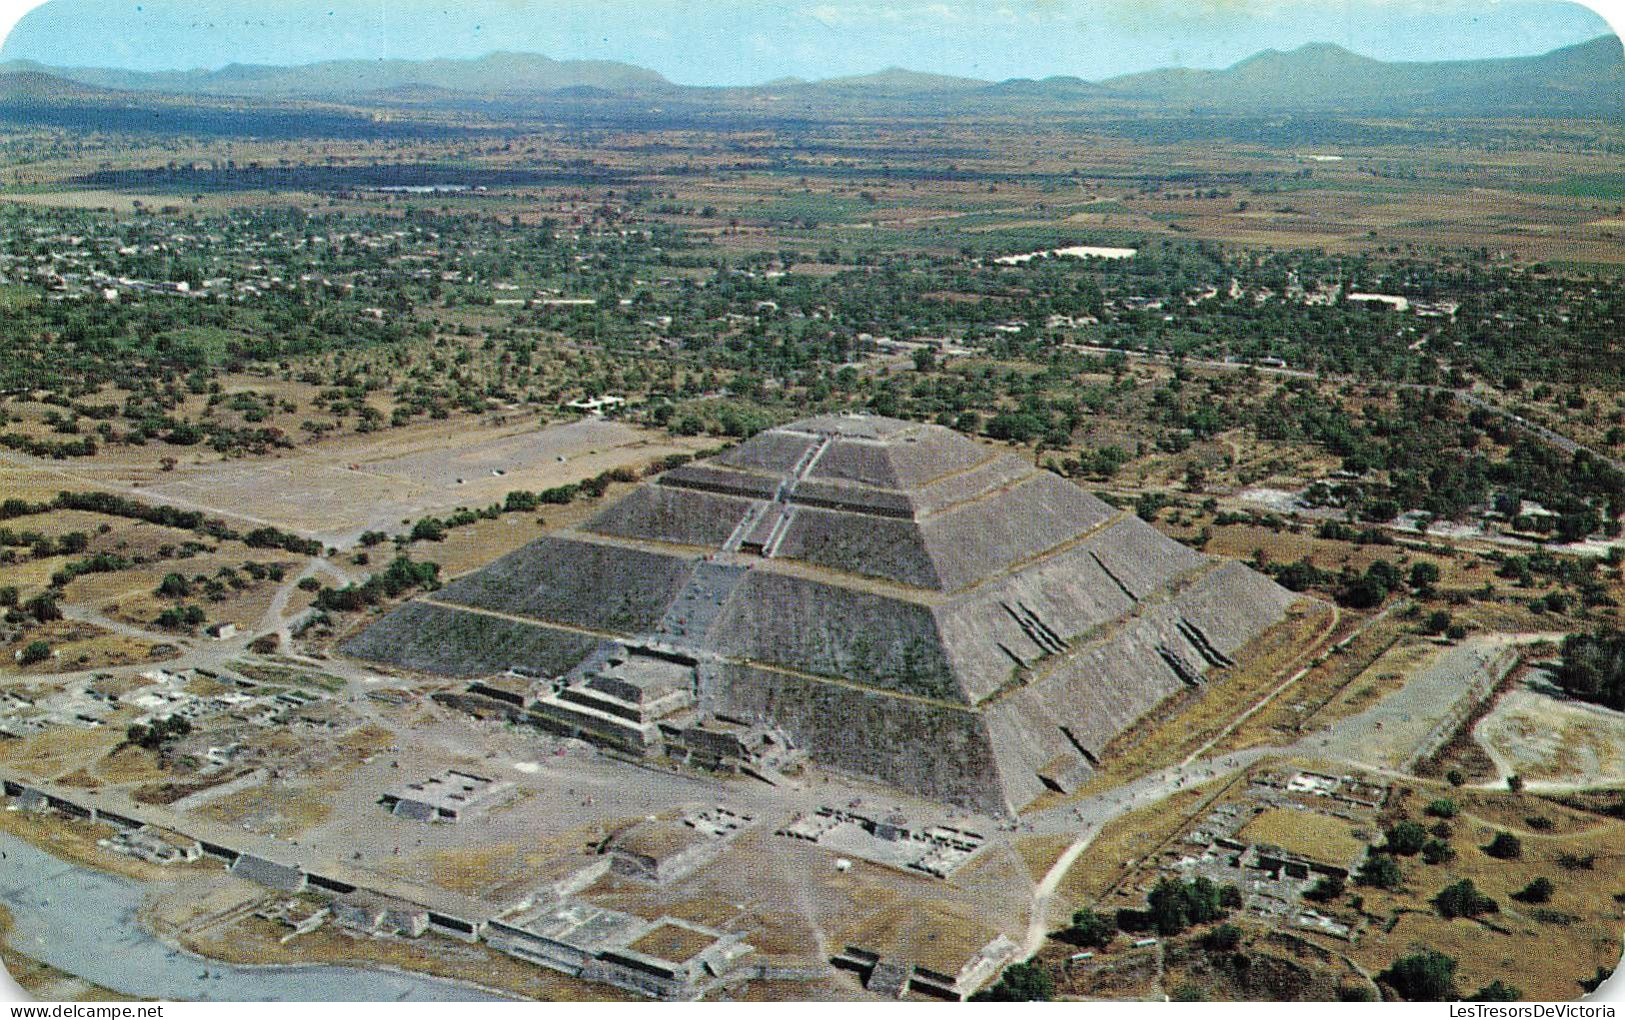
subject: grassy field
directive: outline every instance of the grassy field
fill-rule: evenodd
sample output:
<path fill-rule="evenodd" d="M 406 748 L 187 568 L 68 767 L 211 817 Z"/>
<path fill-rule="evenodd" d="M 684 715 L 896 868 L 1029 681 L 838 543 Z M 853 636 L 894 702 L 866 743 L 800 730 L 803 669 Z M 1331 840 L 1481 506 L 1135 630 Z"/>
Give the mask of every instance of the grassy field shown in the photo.
<path fill-rule="evenodd" d="M 1343 867 L 1358 859 L 1368 844 L 1356 835 L 1356 827 L 1343 820 L 1317 813 L 1286 808 L 1268 810 L 1251 819 L 1238 833 L 1238 838 L 1251 843 L 1268 844 L 1317 862 Z"/>

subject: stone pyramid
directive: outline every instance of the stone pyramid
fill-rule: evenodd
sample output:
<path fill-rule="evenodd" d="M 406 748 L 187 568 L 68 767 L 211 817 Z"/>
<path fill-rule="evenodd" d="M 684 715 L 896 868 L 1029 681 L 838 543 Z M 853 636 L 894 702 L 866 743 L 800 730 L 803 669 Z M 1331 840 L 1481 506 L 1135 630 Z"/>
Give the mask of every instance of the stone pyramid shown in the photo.
<path fill-rule="evenodd" d="M 863 415 L 811 418 L 767 431 L 716 458 L 667 471 L 579 527 L 540 540 L 395 611 L 348 644 L 350 654 L 450 676 L 478 676 L 515 668 L 562 676 L 613 646 L 693 662 L 696 710 L 777 726 L 825 767 L 998 814 L 1019 809 L 1047 789 L 1069 789 L 1095 768 L 1108 742 L 1168 696 L 1198 684 L 1257 634 L 1281 620 L 1296 596 L 1243 565 L 1200 555 L 1053 474 L 940 427 Z"/>

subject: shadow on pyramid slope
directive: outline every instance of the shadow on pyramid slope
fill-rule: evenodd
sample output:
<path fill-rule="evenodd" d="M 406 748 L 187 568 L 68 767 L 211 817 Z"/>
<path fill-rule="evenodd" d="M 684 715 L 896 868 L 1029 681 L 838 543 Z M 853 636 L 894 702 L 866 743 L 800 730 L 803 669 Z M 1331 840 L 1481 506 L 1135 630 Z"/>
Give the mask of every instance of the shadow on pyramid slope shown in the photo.
<path fill-rule="evenodd" d="M 512 670 L 559 679 L 527 709 L 534 720 L 642 753 L 659 753 L 663 738 L 716 717 L 775 727 L 827 768 L 982 810 L 1015 811 L 1049 789 L 1071 789 L 1093 771 L 1110 740 L 1172 694 L 1201 684 L 1252 639 L 1281 620 L 1298 597 L 1243 565 L 1199 554 L 1054 475 L 944 428 L 869 416 L 829 416 L 797 422 L 762 433 L 716 458 L 667 471 L 581 526 L 538 541 L 384 617 L 346 645 L 347 653 L 407 668 L 461 677 Z M 658 719 L 580 688 L 601 661 L 642 657 L 688 668 L 690 693 L 671 716 Z"/>

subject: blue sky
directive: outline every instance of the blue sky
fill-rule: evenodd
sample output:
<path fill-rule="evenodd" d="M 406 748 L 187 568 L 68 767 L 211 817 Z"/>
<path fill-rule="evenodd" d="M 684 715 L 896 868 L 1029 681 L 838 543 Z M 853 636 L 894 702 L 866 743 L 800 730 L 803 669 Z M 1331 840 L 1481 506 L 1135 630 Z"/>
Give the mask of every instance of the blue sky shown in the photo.
<path fill-rule="evenodd" d="M 50 64 L 162 69 L 215 68 L 231 62 L 293 64 L 336 58 L 474 57 L 497 49 L 537 52 L 553 57 L 612 59 L 647 66 L 685 85 L 748 84 L 788 75 L 815 79 L 894 66 L 992 79 L 1070 74 L 1091 80 L 1158 66 L 1221 67 L 1267 47 L 1286 49 L 1311 41 L 1333 42 L 1363 54 L 1389 60 L 1459 59 L 1536 53 L 1603 34 L 1608 23 L 1586 6 L 1542 0 L 999 0 L 359 0 L 49 0 L 20 21 L 0 49 L 0 58 L 27 58 Z"/>

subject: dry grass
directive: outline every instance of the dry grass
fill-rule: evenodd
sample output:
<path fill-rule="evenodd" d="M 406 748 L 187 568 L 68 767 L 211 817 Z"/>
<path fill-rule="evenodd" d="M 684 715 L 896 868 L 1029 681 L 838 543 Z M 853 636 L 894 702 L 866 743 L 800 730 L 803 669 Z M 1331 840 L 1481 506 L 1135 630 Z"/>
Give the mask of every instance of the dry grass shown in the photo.
<path fill-rule="evenodd" d="M 109 732 L 108 728 L 86 729 L 57 726 L 21 739 L 0 741 L 0 759 L 14 769 L 42 779 L 49 779 L 81 768 L 85 763 L 99 760 L 123 739 L 123 732 Z"/>
<path fill-rule="evenodd" d="M 1346 866 L 1360 857 L 1367 847 L 1367 842 L 1355 835 L 1355 827 L 1342 819 L 1306 810 L 1279 808 L 1265 811 L 1248 822 L 1238 833 L 1238 838 L 1251 843 L 1269 844 L 1311 860 L 1333 865 Z"/>
<path fill-rule="evenodd" d="M 978 912 L 975 905 L 954 900 L 909 897 L 870 914 L 844 938 L 845 944 L 861 946 L 886 956 L 894 955 L 938 971 L 953 974 L 976 952 L 999 935 L 1001 930 Z"/>
<path fill-rule="evenodd" d="M 714 943 L 714 939 L 691 929 L 670 924 L 664 924 L 629 944 L 628 949 L 677 963 L 685 963 Z"/>
<path fill-rule="evenodd" d="M 31 675 L 78 672 L 158 661 L 173 657 L 164 644 L 112 633 L 93 624 L 62 620 L 31 629 L 12 645 L 0 652 L 0 674 Z M 54 653 L 51 659 L 25 667 L 16 666 L 13 656 L 15 650 L 35 641 L 45 641 Z"/>
<path fill-rule="evenodd" d="M 164 778 L 165 774 L 159 766 L 154 752 L 132 745 L 126 745 L 108 754 L 96 767 L 97 774 L 106 782 L 119 785 L 155 782 Z"/>
<path fill-rule="evenodd" d="M 1623 923 L 1612 896 L 1625 890 L 1618 866 L 1620 846 L 1625 845 L 1625 825 L 1616 822 L 1593 824 L 1587 832 L 1545 837 L 1522 829 L 1523 858 L 1509 862 L 1491 858 L 1480 849 L 1500 827 L 1478 824 L 1469 819 L 1456 825 L 1457 860 L 1446 866 L 1429 866 L 1414 858 L 1404 863 L 1405 888 L 1397 894 L 1365 890 L 1366 912 L 1383 919 L 1398 918 L 1391 932 L 1376 926 L 1368 938 L 1349 952 L 1373 973 L 1415 946 L 1429 946 L 1454 957 L 1460 962 L 1458 985 L 1465 993 L 1498 979 L 1521 989 L 1526 998 L 1566 1001 L 1583 995 L 1577 981 L 1617 962 Z M 1443 919 L 1427 903 L 1440 889 L 1462 878 L 1470 878 L 1481 891 L 1499 901 L 1502 911 L 1481 921 Z M 1538 920 L 1534 909 L 1511 898 L 1536 877 L 1546 877 L 1556 885 L 1553 897 L 1543 909 L 1574 918 L 1569 924 Z M 1498 815 L 1552 814 L 1549 805 L 1526 795 L 1503 795 Z M 1556 862 L 1563 852 L 1579 856 L 1598 855 L 1593 869 L 1566 869 Z"/>
<path fill-rule="evenodd" d="M 1434 823 L 1421 810 L 1430 800 L 1449 795 L 1462 810 L 1450 823 L 1457 859 L 1446 865 L 1428 865 L 1419 857 L 1401 858 L 1404 887 L 1392 892 L 1356 886 L 1335 910 L 1353 916 L 1348 905 L 1356 895 L 1362 898 L 1367 931 L 1353 945 L 1304 936 L 1334 954 L 1345 953 L 1372 975 L 1418 947 L 1436 948 L 1460 962 L 1459 988 L 1467 993 L 1498 978 L 1521 989 L 1527 999 L 1571 1000 L 1582 994 L 1578 981 L 1616 963 L 1624 925 L 1613 897 L 1625 891 L 1618 863 L 1625 840 L 1625 823 L 1568 809 L 1534 795 L 1445 788 L 1439 784 L 1417 782 L 1398 785 L 1386 811 L 1390 817 L 1411 817 Z M 1128 815 L 1107 826 L 1066 877 L 1059 891 L 1068 906 L 1096 902 L 1113 891 L 1148 882 L 1152 873 L 1137 865 L 1188 830 L 1213 802 L 1189 790 L 1169 800 Z M 1338 819 L 1305 820 L 1298 811 L 1267 811 L 1242 829 L 1243 839 L 1267 840 L 1322 859 L 1358 850 L 1360 843 Z M 1499 902 L 1501 911 L 1481 922 L 1440 917 L 1430 901 L 1444 887 L 1464 877 Z M 1481 851 L 1497 831 L 1513 831 L 1523 842 L 1523 857 L 1508 862 L 1493 858 Z M 1538 908 L 1520 903 L 1512 895 L 1537 877 L 1547 877 L 1557 886 L 1551 902 Z M 1563 859 L 1594 858 L 1591 867 L 1564 867 Z M 1530 828 L 1532 818 L 1548 819 L 1550 832 Z M 1339 850 L 1329 855 L 1324 848 L 1335 841 Z"/>
<path fill-rule="evenodd" d="M 331 816 L 333 808 L 330 798 L 316 791 L 278 787 L 258 786 L 228 794 L 203 806 L 198 813 L 203 817 L 226 824 L 285 837 L 299 834 L 324 822 Z"/>
<path fill-rule="evenodd" d="M 1187 830 L 1196 817 L 1243 778 L 1238 776 L 1230 780 L 1181 791 L 1153 805 L 1125 814 L 1104 827 L 1064 876 L 1057 889 L 1057 899 L 1071 908 L 1091 903 L 1106 895 L 1132 873 L 1138 863 Z"/>
<path fill-rule="evenodd" d="M 1073 838 L 1065 834 L 1027 837 L 1018 838 L 1012 841 L 1012 849 L 1022 863 L 1025 869 L 1034 882 L 1040 881 L 1070 844 Z"/>

